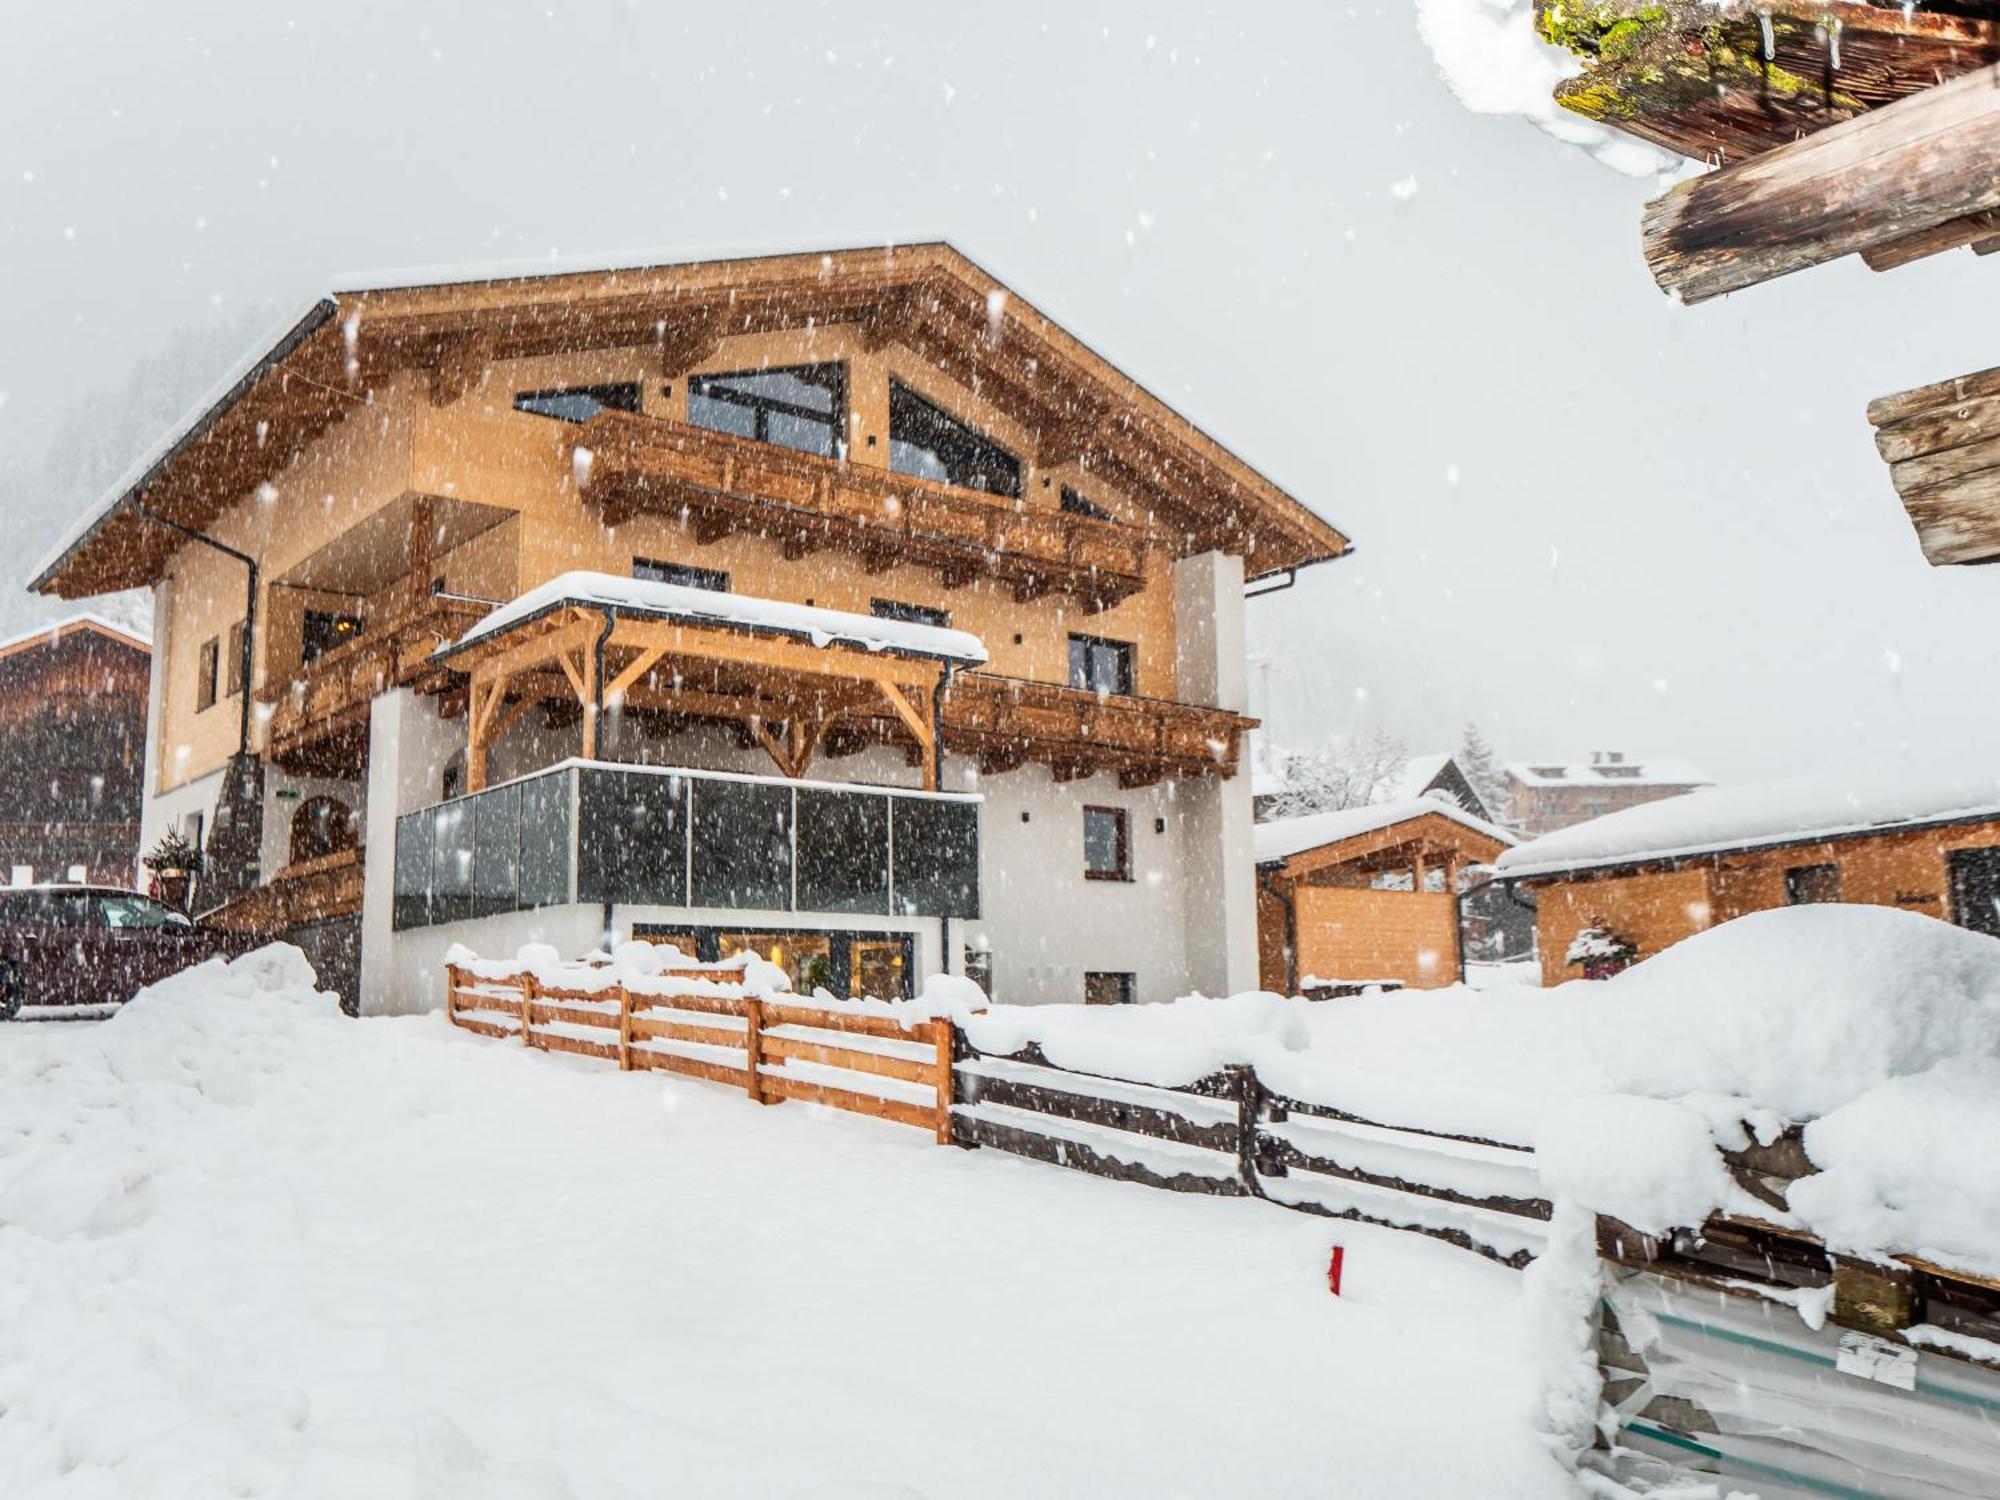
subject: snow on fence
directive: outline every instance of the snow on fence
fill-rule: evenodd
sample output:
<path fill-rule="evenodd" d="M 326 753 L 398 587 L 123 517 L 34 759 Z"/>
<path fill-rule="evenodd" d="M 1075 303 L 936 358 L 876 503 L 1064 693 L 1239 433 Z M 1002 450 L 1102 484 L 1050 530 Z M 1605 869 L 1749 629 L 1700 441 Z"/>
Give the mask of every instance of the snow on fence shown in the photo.
<path fill-rule="evenodd" d="M 931 1130 L 940 1143 L 951 1143 L 952 1029 L 948 1020 L 905 1021 L 858 1007 L 831 1008 L 788 995 L 781 999 L 756 991 L 742 967 L 698 965 L 627 980 L 610 966 L 563 965 L 564 984 L 551 983 L 531 966 L 450 963 L 447 967 L 447 1020 L 479 1035 L 519 1040 L 526 1046 L 617 1061 L 621 1070 L 666 1070 L 741 1088 L 757 1103 L 804 1100 Z"/>
<path fill-rule="evenodd" d="M 988 1146 L 1094 1174 L 1172 1190 L 1258 1198 L 1296 1210 L 1414 1230 L 1519 1268 L 1542 1250 L 1551 1213 L 1527 1148 L 1491 1140 L 1386 1124 L 1270 1089 L 1249 1065 L 1231 1065 L 1188 1083 L 1168 1087 L 1055 1066 L 1033 1041 L 1011 1054 L 982 1053 L 961 1039 L 955 1122 L 960 1144 Z"/>

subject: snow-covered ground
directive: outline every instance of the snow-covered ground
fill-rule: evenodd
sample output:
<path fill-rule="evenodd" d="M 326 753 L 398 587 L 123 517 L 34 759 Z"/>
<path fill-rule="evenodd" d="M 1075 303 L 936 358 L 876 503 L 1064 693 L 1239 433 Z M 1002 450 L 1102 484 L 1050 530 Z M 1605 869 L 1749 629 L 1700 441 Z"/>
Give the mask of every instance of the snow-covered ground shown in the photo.
<path fill-rule="evenodd" d="M 762 1110 L 721 1086 L 616 1071 L 455 1033 L 438 1016 L 353 1022 L 298 992 L 297 975 L 268 957 L 174 981 L 100 1026 L 13 1027 L 0 1036 L 0 1495 L 28 1497 L 617 1497 L 1304 1496 L 1554 1496 L 1570 1492 L 1533 1430 L 1537 1393 L 1516 1274 L 1432 1241 L 1238 1201 L 1183 1197 L 933 1144 L 918 1132 L 794 1103 Z M 1327 1295 L 1324 1263 L 1335 1240 L 1347 1245 L 1345 1296 Z"/>

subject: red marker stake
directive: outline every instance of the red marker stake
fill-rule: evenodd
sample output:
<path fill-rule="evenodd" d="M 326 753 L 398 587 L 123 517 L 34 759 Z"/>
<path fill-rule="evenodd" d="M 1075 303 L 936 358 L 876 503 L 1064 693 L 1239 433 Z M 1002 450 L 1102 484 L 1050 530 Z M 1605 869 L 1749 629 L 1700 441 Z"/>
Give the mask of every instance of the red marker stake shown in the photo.
<path fill-rule="evenodd" d="M 1344 1257 L 1344 1248 L 1338 1244 L 1332 1247 L 1327 1272 L 1328 1289 L 1332 1295 L 1339 1296 L 1341 1292 Z"/>

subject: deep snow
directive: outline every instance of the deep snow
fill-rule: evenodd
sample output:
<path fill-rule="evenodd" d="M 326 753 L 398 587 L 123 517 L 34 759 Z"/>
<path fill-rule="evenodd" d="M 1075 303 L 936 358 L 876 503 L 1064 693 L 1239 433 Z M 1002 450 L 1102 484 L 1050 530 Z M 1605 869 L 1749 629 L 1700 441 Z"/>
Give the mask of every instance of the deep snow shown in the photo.
<path fill-rule="evenodd" d="M 1532 1430 L 1536 1385 L 1519 1329 L 1516 1274 L 1420 1237 L 1315 1219 L 1252 1203 L 1172 1195 L 931 1143 L 921 1133 L 795 1103 L 762 1110 L 722 1086 L 616 1071 L 453 1032 L 438 1016 L 353 1021 L 298 993 L 298 974 L 268 955 L 225 976 L 214 965 L 141 998 L 101 1027 L 15 1027 L 0 1035 L 0 1493 L 11 1498 L 247 1495 L 292 1497 L 835 1496 L 1554 1496 L 1570 1491 Z M 1336 1239 L 1348 1247 L 1345 1297 L 1327 1295 L 1324 1262 Z"/>

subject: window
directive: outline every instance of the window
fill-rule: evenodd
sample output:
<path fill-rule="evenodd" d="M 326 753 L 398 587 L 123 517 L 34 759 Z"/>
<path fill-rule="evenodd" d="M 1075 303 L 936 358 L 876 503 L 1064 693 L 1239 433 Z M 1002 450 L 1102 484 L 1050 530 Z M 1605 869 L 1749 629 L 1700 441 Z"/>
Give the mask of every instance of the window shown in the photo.
<path fill-rule="evenodd" d="M 522 392 L 515 394 L 514 408 L 522 412 L 574 423 L 586 422 L 605 409 L 636 413 L 641 410 L 641 392 L 638 383 L 615 383 Z"/>
<path fill-rule="evenodd" d="M 231 626 L 228 638 L 228 653 L 226 669 L 227 693 L 232 698 L 245 690 L 244 672 L 244 651 L 246 640 L 246 622 L 240 621 Z"/>
<path fill-rule="evenodd" d="M 949 627 L 951 618 L 948 611 L 923 605 L 879 598 L 871 599 L 870 612 L 876 618 L 943 628 Z"/>
<path fill-rule="evenodd" d="M 1060 508 L 1066 512 L 1098 520 L 1115 521 L 1116 517 L 1110 512 L 1087 499 L 1071 486 L 1064 485 L 1060 493 Z"/>
<path fill-rule="evenodd" d="M 1791 905 L 1826 903 L 1838 903 L 1842 898 L 1841 874 L 1838 864 L 1826 863 L 1787 869 L 1785 877 L 1787 901 Z"/>
<path fill-rule="evenodd" d="M 694 425 L 828 457 L 845 456 L 845 369 L 840 363 L 823 364 L 692 377 L 689 382 L 689 420 Z"/>
<path fill-rule="evenodd" d="M 1946 855 L 1950 885 L 1953 922 L 1962 927 L 2000 937 L 2000 848 L 1986 847 L 1952 850 Z"/>
<path fill-rule="evenodd" d="M 137 894 L 107 894 L 95 898 L 103 925 L 116 929 L 139 929 L 152 930 L 188 926 L 187 919 L 162 904 Z"/>
<path fill-rule="evenodd" d="M 360 616 L 329 611 L 308 609 L 303 616 L 301 660 L 310 664 L 362 633 L 363 622 Z"/>
<path fill-rule="evenodd" d="M 890 394 L 890 467 L 896 472 L 1018 499 L 1022 492 L 1019 459 L 968 425 L 952 417 L 899 382 L 892 380 Z"/>
<path fill-rule="evenodd" d="M 219 652 L 220 644 L 217 638 L 210 638 L 199 648 L 197 670 L 196 710 L 201 711 L 213 707 L 217 701 Z"/>
<path fill-rule="evenodd" d="M 1084 1003 L 1088 1005 L 1128 1005 L 1134 1003 L 1135 989 L 1135 975 L 1129 972 L 1089 971 L 1084 975 Z"/>
<path fill-rule="evenodd" d="M 1084 829 L 1085 879 L 1128 882 L 1131 878 L 1130 845 L 1128 815 L 1125 809 L 1105 807 L 1087 807 L 1083 809 Z"/>
<path fill-rule="evenodd" d="M 636 557 L 633 566 L 634 579 L 665 583 L 717 592 L 728 592 L 730 588 L 730 575 L 724 571 L 704 568 L 668 561 Z"/>
<path fill-rule="evenodd" d="M 1129 643 L 1073 634 L 1069 639 L 1069 675 L 1071 687 L 1101 694 L 1131 695 L 1134 691 L 1134 647 Z"/>

